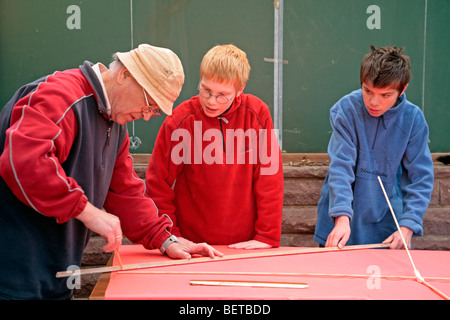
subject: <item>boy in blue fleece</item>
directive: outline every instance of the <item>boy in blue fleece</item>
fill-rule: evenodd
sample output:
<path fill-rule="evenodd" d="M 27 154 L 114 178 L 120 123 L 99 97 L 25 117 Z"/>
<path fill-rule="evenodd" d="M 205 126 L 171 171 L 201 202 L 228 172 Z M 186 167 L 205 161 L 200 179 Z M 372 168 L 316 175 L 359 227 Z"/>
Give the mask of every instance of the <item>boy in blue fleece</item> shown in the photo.
<path fill-rule="evenodd" d="M 384 47 L 376 49 L 371 45 L 371 51 L 362 60 L 360 73 L 361 89 L 354 91 L 340 99 L 330 110 L 330 123 L 333 131 L 329 142 L 328 151 L 330 159 L 330 167 L 324 183 L 318 207 L 318 218 L 314 238 L 320 245 L 344 247 L 346 244 L 351 245 L 375 243 L 390 243 L 390 248 L 403 248 L 403 244 L 377 178 L 380 175 L 408 247 L 413 235 L 423 235 L 422 220 L 430 201 L 433 185 L 433 164 L 428 145 L 428 126 L 420 108 L 408 101 L 404 93 L 408 85 L 410 77 L 410 59 L 395 47 Z"/>

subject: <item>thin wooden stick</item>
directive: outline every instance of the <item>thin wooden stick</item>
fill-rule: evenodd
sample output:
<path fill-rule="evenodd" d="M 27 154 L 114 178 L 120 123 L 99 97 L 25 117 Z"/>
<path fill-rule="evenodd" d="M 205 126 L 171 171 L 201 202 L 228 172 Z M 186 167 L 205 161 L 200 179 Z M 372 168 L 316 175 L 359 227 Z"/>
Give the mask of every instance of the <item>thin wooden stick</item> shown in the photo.
<path fill-rule="evenodd" d="M 204 257 L 189 259 L 172 260 L 168 261 L 143 263 L 135 264 L 123 265 L 122 268 L 119 266 L 110 266 L 67 271 L 60 271 L 55 274 L 57 278 L 90 274 L 109 272 L 124 270 L 130 270 L 148 268 L 157 267 L 178 265 L 198 263 L 218 261 L 224 261 L 237 259 L 252 258 L 275 256 L 300 254 L 339 251 L 344 251 L 368 249 L 379 248 L 385 248 L 389 247 L 389 244 L 381 244 L 372 244 L 362 245 L 346 246 L 341 249 L 336 247 L 303 248 L 278 251 L 272 251 L 274 252 L 266 251 L 260 252 L 256 251 L 251 253 L 238 254 L 212 258 L 208 257 Z"/>
<path fill-rule="evenodd" d="M 253 281 L 248 281 L 226 280 L 190 280 L 190 285 L 196 285 L 219 286 L 233 286 L 256 287 L 282 288 L 301 289 L 308 288 L 308 284 L 306 283 L 277 282 Z"/>
<path fill-rule="evenodd" d="M 450 297 L 449 297 L 436 288 L 426 282 L 424 278 L 421 275 L 419 271 L 416 267 L 412 258 L 405 240 L 399 225 L 397 219 L 390 202 L 380 177 L 378 175 L 378 180 L 382 189 L 384 195 L 392 215 L 399 233 L 401 237 L 403 244 L 415 273 L 416 279 L 419 283 L 423 284 L 441 297 L 446 300 L 450 300 Z"/>
<path fill-rule="evenodd" d="M 424 285 L 427 287 L 435 293 L 445 300 L 450 300 L 450 297 L 448 296 L 444 293 L 435 287 L 429 284 L 428 282 L 424 281 L 420 283 Z"/>
<path fill-rule="evenodd" d="M 305 277 L 331 277 L 354 278 L 367 278 L 400 279 L 407 279 L 416 280 L 415 276 L 387 275 L 359 274 L 338 274 L 316 273 L 288 272 L 250 272 L 240 271 L 236 272 L 222 271 L 158 271 L 141 269 L 143 270 L 129 270 L 119 271 L 120 274 L 142 274 L 155 275 L 159 274 L 170 275 L 193 275 L 191 274 L 200 275 L 234 275 L 257 276 L 268 276 Z M 431 281 L 450 281 L 450 278 L 440 277 L 424 277 L 424 279 Z"/>
<path fill-rule="evenodd" d="M 120 268 L 122 270 L 124 269 L 123 265 L 119 252 L 120 251 L 116 248 L 114 251 L 114 252 L 117 257 Z"/>
<path fill-rule="evenodd" d="M 416 267 L 410 254 L 409 250 L 402 232 L 399 225 L 395 214 L 388 197 L 383 184 L 380 177 L 378 175 L 378 180 L 380 184 L 382 190 L 391 213 L 402 241 L 407 253 L 415 274 L 418 280 L 418 281 L 422 281 L 423 279 Z"/>

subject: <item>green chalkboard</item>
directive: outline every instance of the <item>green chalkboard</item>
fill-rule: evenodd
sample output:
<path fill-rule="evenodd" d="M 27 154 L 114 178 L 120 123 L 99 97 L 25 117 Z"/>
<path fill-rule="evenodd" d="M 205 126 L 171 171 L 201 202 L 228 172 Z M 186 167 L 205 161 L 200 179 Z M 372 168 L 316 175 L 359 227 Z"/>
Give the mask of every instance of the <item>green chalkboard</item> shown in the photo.
<path fill-rule="evenodd" d="M 82 1 L 60 0 L 0 0 L 0 108 L 6 103 L 18 87 L 43 75 L 59 70 L 77 67 L 85 60 L 109 64 L 112 52 L 129 50 L 142 42 L 170 48 L 178 54 L 184 66 L 186 81 L 180 96 L 175 105 L 197 93 L 200 61 L 208 49 L 217 44 L 233 43 L 247 52 L 252 69 L 246 91 L 262 98 L 273 111 L 274 64 L 269 60 L 274 57 L 274 0 L 96 0 Z M 377 46 L 394 45 L 405 48 L 405 52 L 411 57 L 413 78 L 407 91 L 408 99 L 421 107 L 430 126 L 430 147 L 433 152 L 450 152 L 450 140 L 447 135 L 450 119 L 449 65 L 447 58 L 450 51 L 450 0 L 284 0 L 283 29 L 283 114 L 282 132 L 283 148 L 286 152 L 326 152 L 330 131 L 328 112 L 333 103 L 346 93 L 359 87 L 359 64 L 371 44 Z M 139 138 L 140 144 L 134 145 L 133 153 L 151 153 L 158 130 L 165 117 L 152 119 L 148 122 L 141 120 L 128 124 L 130 136 Z"/>

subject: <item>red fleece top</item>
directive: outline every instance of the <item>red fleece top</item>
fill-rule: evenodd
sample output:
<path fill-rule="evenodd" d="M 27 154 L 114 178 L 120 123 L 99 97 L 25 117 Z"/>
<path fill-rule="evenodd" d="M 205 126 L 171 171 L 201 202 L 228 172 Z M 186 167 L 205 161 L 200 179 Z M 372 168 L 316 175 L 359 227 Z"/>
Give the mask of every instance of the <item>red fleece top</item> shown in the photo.
<path fill-rule="evenodd" d="M 146 194 L 154 200 L 161 214 L 167 214 L 173 221 L 173 233 L 195 242 L 206 242 L 210 244 L 230 244 L 254 239 L 278 247 L 280 243 L 284 183 L 280 148 L 274 135 L 272 120 L 268 106 L 261 99 L 249 94 L 240 94 L 226 113 L 214 118 L 207 117 L 203 111 L 197 96 L 180 104 L 164 122 L 157 137 L 146 175 Z M 235 136 L 244 137 L 240 142 Z"/>

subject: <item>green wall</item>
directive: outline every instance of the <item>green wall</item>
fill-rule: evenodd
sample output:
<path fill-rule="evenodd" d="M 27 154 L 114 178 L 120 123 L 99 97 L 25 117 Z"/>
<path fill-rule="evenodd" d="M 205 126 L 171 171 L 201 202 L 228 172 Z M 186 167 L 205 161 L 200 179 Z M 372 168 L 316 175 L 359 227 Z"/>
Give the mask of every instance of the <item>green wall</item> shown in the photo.
<path fill-rule="evenodd" d="M 112 52 L 129 50 L 142 42 L 172 48 L 183 62 L 186 76 L 185 84 L 176 104 L 196 94 L 199 64 L 204 53 L 215 44 L 233 43 L 247 52 L 252 69 L 246 91 L 262 98 L 273 111 L 273 63 L 264 60 L 273 58 L 274 28 L 274 0 L 88 0 L 80 1 L 58 0 L 0 0 L 0 107 L 6 103 L 18 87 L 41 76 L 55 71 L 79 66 L 85 60 L 109 64 Z M 288 152 L 326 152 L 330 131 L 328 112 L 333 103 L 346 93 L 359 87 L 359 64 L 371 44 L 377 46 L 394 45 L 405 48 L 405 53 L 411 57 L 413 78 L 407 91 L 408 99 L 422 108 L 430 127 L 430 147 L 433 152 L 450 152 L 450 140 L 448 136 L 450 117 L 449 65 L 447 58 L 450 51 L 450 0 L 284 0 L 283 59 L 287 61 L 283 66 L 283 149 Z M 162 117 L 152 119 L 148 122 L 140 120 L 128 125 L 130 135 L 138 137 L 142 143 L 132 153 L 152 153 L 155 137 L 164 117 Z M 369 29 L 365 23 L 374 15 L 366 10 L 371 4 L 380 7 L 380 29 Z M 80 29 L 69 29 L 66 24 L 75 14 L 66 10 L 72 4 L 80 9 Z"/>

